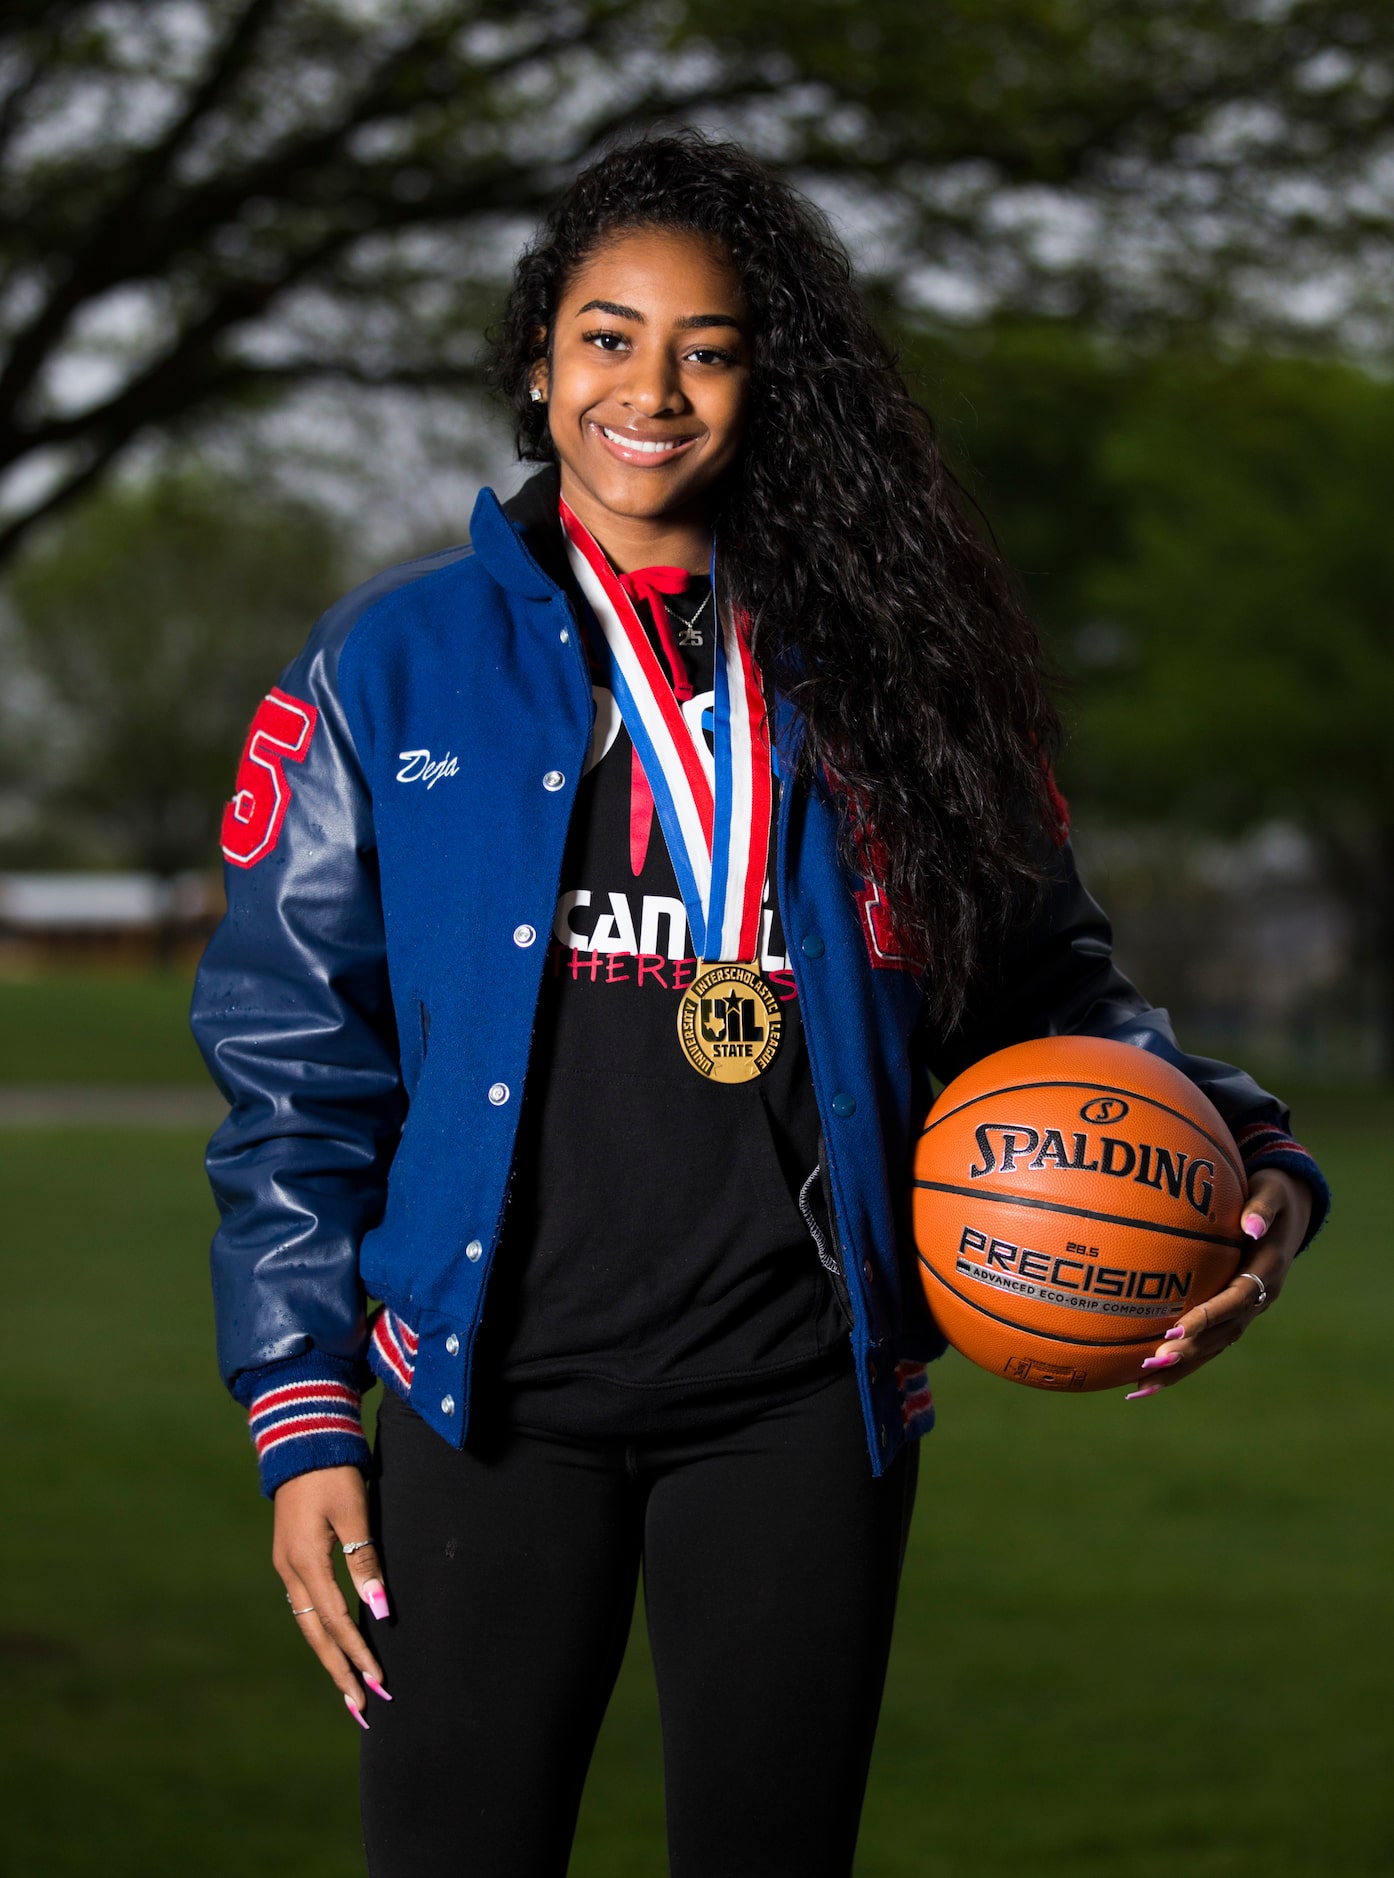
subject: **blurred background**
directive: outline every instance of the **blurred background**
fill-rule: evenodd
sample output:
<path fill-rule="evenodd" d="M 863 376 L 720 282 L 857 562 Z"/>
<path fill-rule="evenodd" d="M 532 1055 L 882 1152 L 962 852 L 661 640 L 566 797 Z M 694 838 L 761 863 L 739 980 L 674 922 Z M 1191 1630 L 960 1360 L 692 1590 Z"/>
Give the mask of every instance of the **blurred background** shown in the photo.
<path fill-rule="evenodd" d="M 350 1730 L 286 1621 L 243 1427 L 214 1376 L 200 1143 L 220 1111 L 184 1029 L 191 968 L 220 907 L 215 831 L 249 713 L 328 600 L 382 562 L 464 538 L 476 489 L 520 479 L 479 362 L 513 257 L 541 209 L 604 140 L 655 122 L 693 122 L 743 139 L 833 214 L 883 326 L 1045 628 L 1071 736 L 1060 767 L 1086 878 L 1114 916 L 1122 961 L 1195 1048 L 1241 1060 L 1283 1093 L 1338 1189 L 1335 1220 L 1260 1333 L 1182 1392 L 1139 1405 L 1040 1398 L 945 1361 L 858 1872 L 1129 1874 L 1386 1874 L 1394 1870 L 1387 1764 L 1391 1281 L 1377 1189 L 1394 1099 L 1394 8 L 1372 0 L 648 0 L 8 0 L 0 22 L 0 1226 L 11 1337 L 0 1393 L 12 1501 L 0 1646 L 4 1867 L 17 1873 L 359 1873 Z M 639 1625 L 587 1796 L 576 1874 L 663 1871 L 657 1714 Z"/>

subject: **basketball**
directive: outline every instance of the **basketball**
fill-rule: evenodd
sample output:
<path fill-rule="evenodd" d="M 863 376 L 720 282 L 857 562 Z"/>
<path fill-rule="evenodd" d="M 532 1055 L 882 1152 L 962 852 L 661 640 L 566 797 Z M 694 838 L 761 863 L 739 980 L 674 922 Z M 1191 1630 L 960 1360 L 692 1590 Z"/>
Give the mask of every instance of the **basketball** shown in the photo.
<path fill-rule="evenodd" d="M 1015 1045 L 978 1062 L 944 1089 L 928 1115 L 914 1159 L 913 1222 L 922 1282 L 935 1320 L 952 1345 L 979 1366 L 1028 1386 L 1065 1391 L 1097 1390 L 1133 1382 L 1172 1322 L 1222 1289 L 1240 1267 L 1246 1182 L 1237 1147 L 1213 1104 L 1180 1071 L 1146 1050 L 1093 1037 L 1059 1036 Z"/>

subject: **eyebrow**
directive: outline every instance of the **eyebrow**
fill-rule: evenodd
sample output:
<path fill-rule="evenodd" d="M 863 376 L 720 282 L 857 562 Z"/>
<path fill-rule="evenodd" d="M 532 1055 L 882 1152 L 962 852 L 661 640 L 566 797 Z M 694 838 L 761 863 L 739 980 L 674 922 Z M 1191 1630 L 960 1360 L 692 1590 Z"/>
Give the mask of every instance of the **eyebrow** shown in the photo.
<path fill-rule="evenodd" d="M 732 315 L 721 313 L 705 313 L 686 316 L 675 322 L 678 328 L 688 330 L 715 327 L 727 327 L 740 330 L 740 324 Z M 577 318 L 593 309 L 641 324 L 647 323 L 644 315 L 633 307 L 594 298 L 578 310 Z"/>

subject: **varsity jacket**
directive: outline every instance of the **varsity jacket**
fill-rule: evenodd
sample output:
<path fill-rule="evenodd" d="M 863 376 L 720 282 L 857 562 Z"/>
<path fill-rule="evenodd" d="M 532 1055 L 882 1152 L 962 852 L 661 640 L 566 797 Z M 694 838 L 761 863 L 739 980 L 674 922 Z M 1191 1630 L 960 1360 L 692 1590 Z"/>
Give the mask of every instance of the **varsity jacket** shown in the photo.
<path fill-rule="evenodd" d="M 473 511 L 470 544 L 387 570 L 332 607 L 255 713 L 223 825 L 228 908 L 199 969 L 191 1017 L 196 1038 L 230 1109 L 206 1157 L 221 1216 L 211 1264 L 222 1374 L 249 1416 L 265 1493 L 302 1471 L 368 1459 L 358 1411 L 374 1370 L 447 1441 L 462 1446 L 469 1424 L 473 1351 L 504 1217 L 535 1014 L 573 802 L 591 743 L 594 706 L 574 591 L 487 489 Z M 1330 1203 L 1319 1169 L 1288 1132 L 1288 1110 L 1237 1069 L 1180 1052 L 1165 1013 L 1150 1006 L 1113 964 L 1109 923 L 1080 883 L 1063 829 L 1045 890 L 952 1035 L 924 1021 L 925 975 L 900 953 L 876 891 L 838 858 L 838 800 L 824 784 L 782 789 L 775 887 L 800 1002 L 823 1138 L 823 1171 L 872 1468 L 878 1473 L 934 1420 L 924 1364 L 944 1350 L 915 1274 L 908 1201 L 911 1148 L 936 1076 L 946 1080 L 984 1054 L 1023 1038 L 1074 1032 L 1108 1036 L 1167 1057 L 1204 1089 L 1234 1131 L 1248 1168 L 1284 1166 L 1314 1187 L 1313 1233 Z M 775 701 L 784 749 L 797 747 L 798 717 Z"/>

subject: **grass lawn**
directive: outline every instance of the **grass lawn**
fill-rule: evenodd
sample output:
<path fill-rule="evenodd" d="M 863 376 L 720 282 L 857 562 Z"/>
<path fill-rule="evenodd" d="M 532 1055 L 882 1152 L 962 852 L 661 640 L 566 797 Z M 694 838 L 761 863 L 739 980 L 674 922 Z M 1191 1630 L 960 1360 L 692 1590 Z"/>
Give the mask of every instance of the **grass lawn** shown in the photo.
<path fill-rule="evenodd" d="M 192 983 L 190 975 L 174 970 L 164 973 L 99 974 L 79 972 L 0 982 L 0 1083 L 200 1084 L 209 1087 L 207 1073 L 190 1034 L 187 1019 Z"/>
<path fill-rule="evenodd" d="M 930 1439 L 858 1869 L 865 1878 L 1018 1878 L 1023 1869 L 1068 1878 L 1374 1878 L 1392 1871 L 1390 1627 L 1394 1284 L 1379 1184 L 1394 1102 L 1364 1097 L 1312 1099 L 1298 1117 L 1338 1188 L 1338 1217 L 1259 1332 L 1188 1388 L 1126 1406 L 1118 1395 L 1065 1400 L 1007 1386 L 952 1357 L 937 1369 L 940 1428 Z M 113 1132 L 0 1135 L 6 1203 L 0 1225 L 10 1337 L 0 1390 L 9 1473 L 0 1768 L 6 1872 L 15 1876 L 349 1878 L 362 1872 L 354 1818 L 355 1731 L 295 1635 L 267 1559 L 269 1510 L 257 1499 L 244 1429 L 215 1382 L 203 1249 L 212 1222 L 194 1138 Z M 597 1754 L 572 1871 L 579 1878 L 657 1877 L 664 1869 L 655 1710 L 642 1644 L 635 1643 Z"/>

